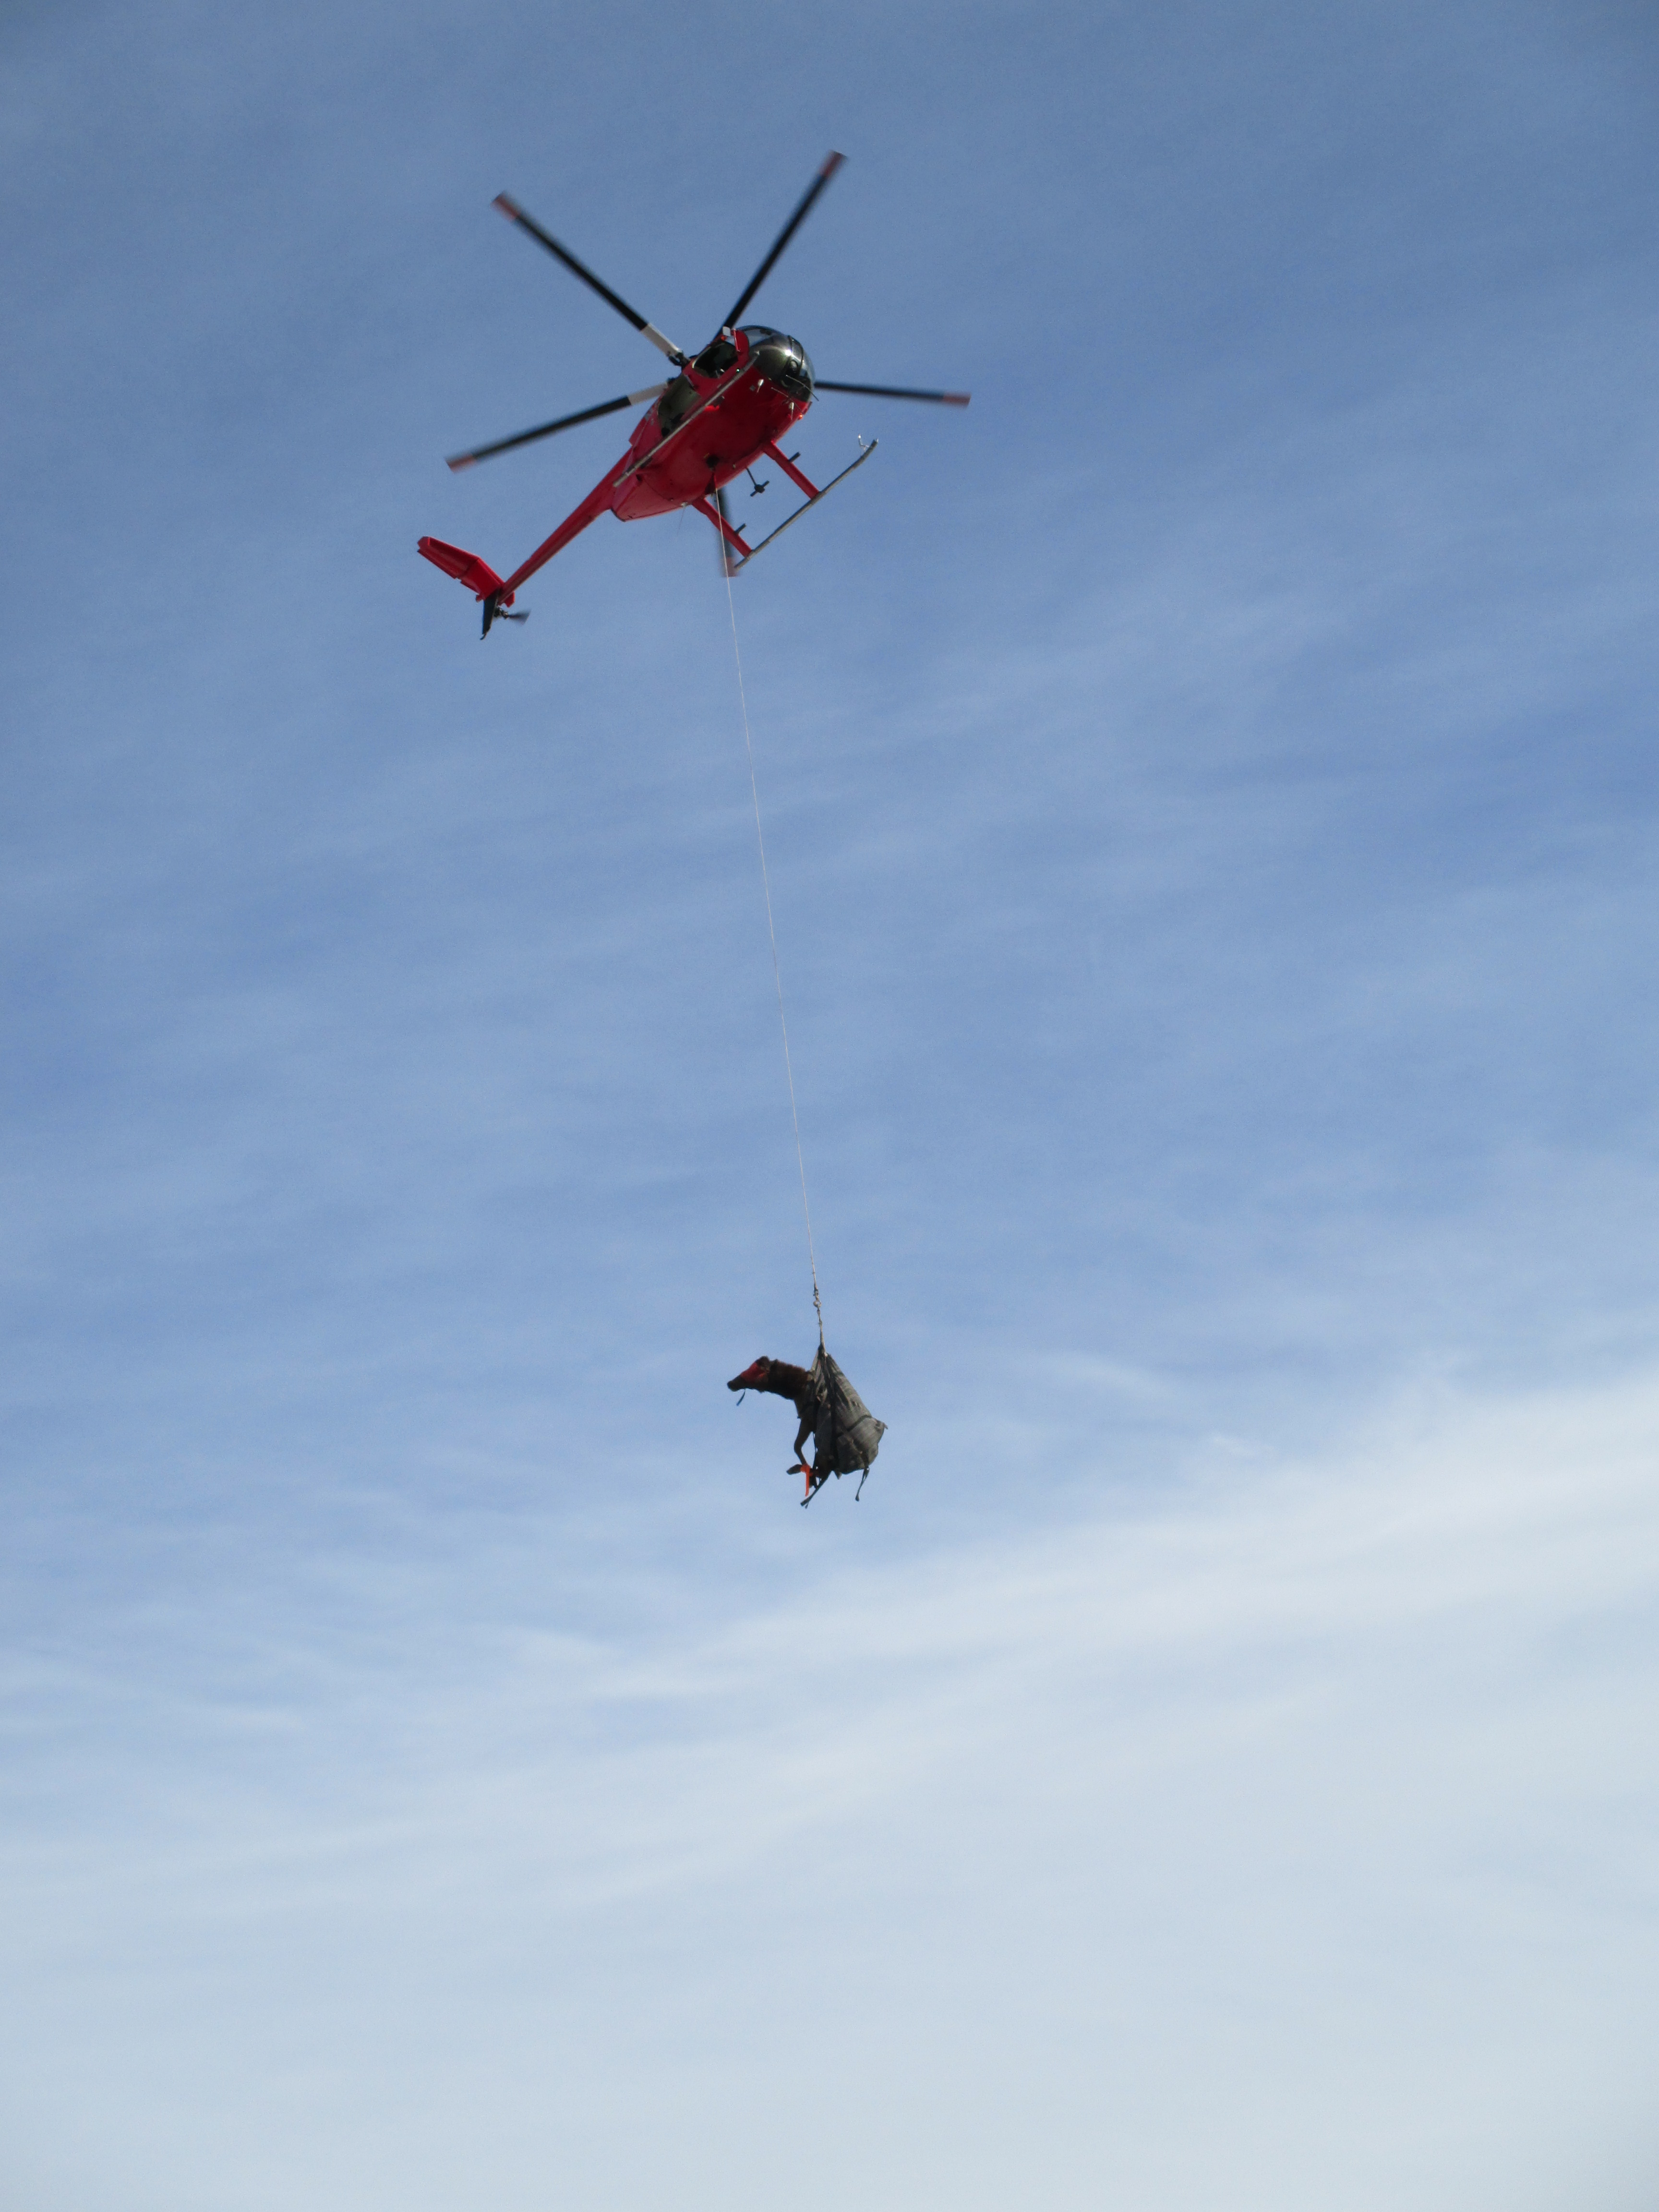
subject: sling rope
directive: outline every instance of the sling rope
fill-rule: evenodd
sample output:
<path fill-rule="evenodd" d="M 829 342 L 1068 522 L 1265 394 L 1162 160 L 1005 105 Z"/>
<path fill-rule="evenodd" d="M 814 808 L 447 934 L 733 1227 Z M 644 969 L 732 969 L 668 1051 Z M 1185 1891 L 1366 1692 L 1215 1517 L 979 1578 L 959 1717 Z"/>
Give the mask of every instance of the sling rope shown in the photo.
<path fill-rule="evenodd" d="M 729 556 L 723 560 L 740 706 L 750 782 L 757 838 L 775 985 L 784 1059 L 797 1154 L 814 1304 L 819 1327 L 820 1351 L 823 1346 L 823 1317 L 817 1277 L 806 1178 L 787 1031 L 774 915 L 764 845 L 755 762 L 739 647 Z"/>

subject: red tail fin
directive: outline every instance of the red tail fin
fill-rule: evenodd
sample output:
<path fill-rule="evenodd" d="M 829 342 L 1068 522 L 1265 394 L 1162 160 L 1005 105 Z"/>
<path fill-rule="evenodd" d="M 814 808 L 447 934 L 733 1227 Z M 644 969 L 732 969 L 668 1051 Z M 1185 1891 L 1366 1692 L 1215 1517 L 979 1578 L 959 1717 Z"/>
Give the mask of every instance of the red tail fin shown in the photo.
<path fill-rule="evenodd" d="M 481 557 L 430 537 L 422 537 L 418 542 L 418 551 L 440 568 L 471 588 L 478 599 L 488 599 L 500 594 L 500 605 L 511 605 L 514 594 L 502 592 L 501 580 Z"/>

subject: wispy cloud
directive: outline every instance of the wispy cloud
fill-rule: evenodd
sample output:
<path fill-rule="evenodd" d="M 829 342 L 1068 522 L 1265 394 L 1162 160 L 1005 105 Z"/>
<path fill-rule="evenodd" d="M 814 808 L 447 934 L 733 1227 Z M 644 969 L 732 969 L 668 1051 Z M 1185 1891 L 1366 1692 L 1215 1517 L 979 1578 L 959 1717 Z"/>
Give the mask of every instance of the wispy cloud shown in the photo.
<path fill-rule="evenodd" d="M 1652 27 L 1495 7 L 962 9 L 508 10 L 490 34 L 433 4 L 251 15 L 169 0 L 141 11 L 12 10 L 0 27 L 7 483 L 0 1297 L 7 1334 L 0 2193 L 27 2212 L 655 2206 L 1476 2208 L 1646 2203 L 1654 2008 L 1653 592 Z M 739 598 L 831 1343 L 891 1431 L 866 1499 L 794 1505 L 781 1413 L 720 1388 L 742 1360 L 811 1343 L 804 1255 L 722 591 L 701 520 L 592 532 L 538 582 L 528 630 L 481 646 L 465 599 L 412 551 L 427 529 L 501 557 L 536 542 L 613 451 L 598 432 L 451 479 L 443 452 L 639 383 L 636 337 L 488 213 L 504 184 L 682 337 L 719 308 L 829 144 L 853 157 L 765 299 L 830 374 L 974 386 L 969 410 L 814 410 L 809 459 L 879 430 L 884 453 Z"/>
<path fill-rule="evenodd" d="M 632 2008 L 731 2024 L 751 2009 L 787 2020 L 801 2062 L 698 2043 L 713 2100 L 692 2131 L 714 2164 L 690 2182 L 665 2143 L 645 2163 L 684 2202 L 761 2203 L 770 2186 L 742 2111 L 780 2096 L 801 2125 L 848 2069 L 877 2068 L 955 2202 L 1000 2202 L 1013 2169 L 1067 2203 L 1114 2172 L 1166 2203 L 1515 2205 L 1613 2126 L 1609 2174 L 1656 2147 L 1631 2137 L 1620 2066 L 1589 2081 L 1572 2056 L 1587 2008 L 1614 2008 L 1620 2050 L 1651 2041 L 1659 1911 L 1649 1843 L 1659 1790 L 1645 1719 L 1659 1691 L 1659 1380 L 1491 1402 L 1433 1390 L 1316 1459 L 1278 1464 L 1203 1447 L 1162 1500 L 896 1567 L 845 1563 L 779 1600 L 708 1601 L 684 1584 L 616 1593 L 603 1633 L 563 1626 L 556 1595 L 533 1604 L 488 1530 L 458 1522 L 445 1571 L 332 1568 L 311 1596 L 250 1577 L 167 1619 L 127 1619 L 86 1659 L 44 1653 L 10 1682 L 9 1940 L 14 2124 L 26 2145 L 66 2120 L 55 2082 L 71 2021 L 107 2127 L 132 2130 L 134 2082 L 186 2128 L 179 2067 L 219 2078 L 253 2159 L 219 2201 L 262 2206 L 301 2183 L 322 2206 L 443 2201 L 383 2112 L 334 2118 L 329 2151 L 287 2144 L 264 2064 L 298 2037 L 325 2074 L 367 2035 L 429 2097 L 478 2035 L 564 2069 L 553 2106 L 473 2147 L 480 2175 L 501 2202 L 534 2202 L 538 2160 L 556 2156 L 598 2196 L 613 2147 L 574 2087 L 638 2043 L 638 2103 L 682 2111 L 686 2083 Z M 805 2203 L 912 2202 L 855 2124 L 796 2191 Z M 1014 2082 L 1016 2110 L 984 2166 L 950 2139 L 960 2100 Z M 178 2141 L 132 2203 L 160 2206 L 189 2167 Z M 151 2053 L 129 2063 L 87 2014 L 106 2009 Z M 518 1534 L 557 1592 L 558 1535 Z M 969 1928 L 975 1997 L 948 2001 Z M 1042 2079 L 1068 2092 L 1036 2126 L 1028 2100 Z M 1202 2146 L 1168 2139 L 1182 2107 L 1202 2114 Z M 1370 2057 L 1357 2071 L 1341 2054 L 1361 2015 Z M 366 2196 L 338 2178 L 368 2157 L 380 2176 Z"/>

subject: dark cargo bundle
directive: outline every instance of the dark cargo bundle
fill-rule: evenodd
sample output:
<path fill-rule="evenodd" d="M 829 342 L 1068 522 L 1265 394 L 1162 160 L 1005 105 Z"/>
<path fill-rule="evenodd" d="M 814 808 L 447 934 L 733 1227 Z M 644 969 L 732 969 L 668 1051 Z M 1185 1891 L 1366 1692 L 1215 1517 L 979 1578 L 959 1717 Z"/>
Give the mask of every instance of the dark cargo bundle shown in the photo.
<path fill-rule="evenodd" d="M 875 1460 L 886 1425 L 872 1415 L 835 1360 L 820 1346 L 811 1373 L 816 1400 L 814 1430 L 814 1471 L 821 1480 L 830 1474 L 866 1473 Z"/>

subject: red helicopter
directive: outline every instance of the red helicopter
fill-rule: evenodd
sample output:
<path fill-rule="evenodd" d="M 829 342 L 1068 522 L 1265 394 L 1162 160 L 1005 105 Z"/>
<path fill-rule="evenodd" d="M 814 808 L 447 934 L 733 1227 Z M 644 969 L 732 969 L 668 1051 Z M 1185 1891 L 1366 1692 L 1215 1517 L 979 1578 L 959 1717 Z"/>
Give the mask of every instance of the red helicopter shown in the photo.
<path fill-rule="evenodd" d="M 766 325 L 739 325 L 739 319 L 845 157 L 832 151 L 710 343 L 690 357 L 605 284 L 504 193 L 493 204 L 555 256 L 666 356 L 679 372 L 671 381 L 613 399 L 450 459 L 453 471 L 650 399 L 654 403 L 635 425 L 624 456 L 543 544 L 504 580 L 479 556 L 427 536 L 418 541 L 420 554 L 469 586 L 483 604 L 483 635 L 498 617 L 522 622 L 525 614 L 509 614 L 518 587 L 604 512 L 625 521 L 695 507 L 720 531 L 727 574 L 733 574 L 874 452 L 874 441 L 821 491 L 799 471 L 778 442 L 806 413 L 817 392 L 838 392 L 966 406 L 969 394 L 818 380 L 800 342 Z M 805 496 L 805 503 L 752 548 L 730 519 L 724 487 L 763 459 L 772 461 Z"/>

